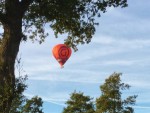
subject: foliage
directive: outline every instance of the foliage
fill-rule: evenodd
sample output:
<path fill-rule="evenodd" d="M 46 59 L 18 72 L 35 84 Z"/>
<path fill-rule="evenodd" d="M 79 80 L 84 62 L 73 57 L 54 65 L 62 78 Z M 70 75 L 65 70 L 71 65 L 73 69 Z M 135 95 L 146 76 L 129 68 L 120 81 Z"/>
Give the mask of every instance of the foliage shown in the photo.
<path fill-rule="evenodd" d="M 42 111 L 42 105 L 43 103 L 41 98 L 37 96 L 34 97 L 29 100 L 27 99 L 26 103 L 23 107 L 23 113 L 45 113 L 43 112 Z"/>
<path fill-rule="evenodd" d="M 72 47 L 76 50 L 76 45 L 79 44 L 89 43 L 91 40 L 92 36 L 95 32 L 95 25 L 99 24 L 95 21 L 95 17 L 100 17 L 101 13 L 105 13 L 107 7 L 117 7 L 121 6 L 122 8 L 127 6 L 127 0 L 14 0 L 18 2 L 14 3 L 14 4 L 19 6 L 17 8 L 11 9 L 11 11 L 15 10 L 19 10 L 20 14 L 19 11 L 17 14 L 22 16 L 23 20 L 22 22 L 23 30 L 22 35 L 24 40 L 27 40 L 27 36 L 29 36 L 29 38 L 33 40 L 38 40 L 41 44 L 44 40 L 46 36 L 47 37 L 49 33 L 45 31 L 44 27 L 51 27 L 54 32 L 55 36 L 58 37 L 58 34 L 62 34 L 67 33 L 68 37 L 65 41 L 65 43 Z M 11 7 L 9 3 L 10 2 L 6 3 L 10 0 L 1 0 L 0 3 L 0 11 L 2 14 L 9 13 L 9 11 L 7 8 Z M 20 7 L 20 11 L 19 9 L 16 9 Z"/>
<path fill-rule="evenodd" d="M 14 93 L 15 91 L 14 97 L 16 98 L 13 99 L 10 111 L 10 113 L 21 113 L 24 106 L 27 100 L 28 99 L 24 96 L 26 95 L 23 95 L 23 92 L 26 90 L 27 86 L 25 83 L 26 79 L 27 81 L 27 76 L 24 77 L 20 76 L 17 78 L 16 79 L 15 85 L 15 89 Z"/>
<path fill-rule="evenodd" d="M 12 107 L 11 105 L 10 113 L 43 113 L 42 110 L 42 106 L 43 102 L 41 98 L 37 96 L 32 97 L 31 99 L 27 99 L 27 97 L 23 94 L 24 90 L 28 87 L 27 86 L 25 83 L 26 79 L 27 81 L 27 76 L 24 77 L 24 78 L 20 76 L 20 77 L 16 79 L 15 90 L 15 97 L 12 102 Z"/>
<path fill-rule="evenodd" d="M 83 93 L 79 92 L 80 93 L 75 92 L 74 91 L 71 95 L 70 99 L 66 102 L 67 106 L 68 107 L 64 108 L 63 113 L 94 113 L 95 112 L 93 102 L 91 101 L 92 99 L 88 96 L 84 96 Z"/>
<path fill-rule="evenodd" d="M 8 99 L 9 98 L 13 98 L 11 97 L 12 93 L 12 90 L 10 86 L 7 81 L 4 81 L 3 85 L 0 85 L 0 113 L 3 111 L 5 113 L 4 111 L 8 111 L 7 110 L 6 106 L 5 108 L 6 102 Z"/>
<path fill-rule="evenodd" d="M 102 94 L 98 99 L 97 97 L 96 104 L 97 108 L 96 112 L 99 113 L 133 113 L 134 111 L 134 109 L 130 106 L 135 104 L 137 95 L 130 96 L 125 99 L 122 99 L 122 91 L 125 90 L 129 89 L 130 87 L 129 85 L 121 82 L 121 77 L 120 79 L 121 73 L 114 73 L 107 79 L 106 79 L 104 84 L 100 86 L 100 87 Z"/>
<path fill-rule="evenodd" d="M 21 64 L 21 58 L 20 58 L 16 60 L 16 69 L 17 67 L 19 78 L 18 76 L 15 80 L 14 90 L 14 94 L 13 92 L 14 97 L 12 101 L 11 107 L 9 111 L 9 113 L 43 113 L 42 110 L 42 106 L 43 102 L 41 98 L 37 96 L 31 97 L 33 98 L 29 99 L 23 94 L 27 87 L 27 84 L 25 83 L 27 79 L 27 75 L 22 76 L 24 71 Z M 4 101 L 5 101 L 9 98 L 10 94 L 11 92 L 12 94 L 12 91 L 7 82 L 6 82 L 3 87 L 0 87 L 1 88 L 0 91 L 2 91 L 2 93 L 0 95 L 0 112 L 3 111 L 3 112 L 6 111 L 4 107 L 3 109 L 2 107 L 4 103 Z"/>
<path fill-rule="evenodd" d="M 12 101 L 11 107 L 9 111 L 9 113 L 43 113 L 42 110 L 42 106 L 43 102 L 41 98 L 37 96 L 32 97 L 31 99 L 27 99 L 27 98 L 23 93 L 27 87 L 27 85 L 25 83 L 26 79 L 27 81 L 27 76 L 23 77 L 21 76 L 17 78 L 16 79 L 15 86 L 14 97 Z M 0 94 L 0 112 L 3 111 L 3 112 L 6 111 L 6 108 L 2 108 L 2 107 L 4 103 L 4 101 L 5 101 L 9 98 L 10 94 L 8 93 L 12 93 L 11 88 L 6 83 L 5 87 L 1 88 L 0 91 L 2 91 L 4 92 Z"/>

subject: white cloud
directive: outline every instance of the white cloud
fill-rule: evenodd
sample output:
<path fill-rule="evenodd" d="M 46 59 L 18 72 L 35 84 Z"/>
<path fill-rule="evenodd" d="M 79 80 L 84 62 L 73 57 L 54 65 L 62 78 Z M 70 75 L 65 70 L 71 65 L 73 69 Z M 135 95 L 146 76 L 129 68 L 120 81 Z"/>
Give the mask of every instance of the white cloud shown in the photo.
<path fill-rule="evenodd" d="M 150 106 L 133 106 L 133 108 L 144 109 L 150 109 Z"/>
<path fill-rule="evenodd" d="M 41 96 L 42 100 L 48 102 L 53 103 L 51 104 L 56 104 L 61 106 L 65 106 L 64 101 L 65 103 L 66 99 L 59 99 L 49 98 Z M 27 93 L 23 94 L 28 98 L 31 98 L 35 96 Z"/>
<path fill-rule="evenodd" d="M 56 74 L 52 73 L 46 73 L 48 74 L 37 76 L 39 75 L 35 76 L 37 75 L 33 76 L 29 76 L 29 79 L 32 80 L 43 80 L 48 81 L 67 82 L 83 83 L 94 84 L 99 84 L 102 78 L 103 79 L 104 77 L 102 73 L 97 74 L 99 73 L 97 73 L 92 71 L 86 71 L 88 72 L 80 70 L 79 72 L 75 72 L 78 70 L 74 70 L 72 73 L 71 71 L 69 72 L 65 71 L 65 73 L 62 73 L 60 72 Z"/>
<path fill-rule="evenodd" d="M 124 38 L 117 38 L 105 35 L 100 35 L 98 39 L 98 37 L 93 38 L 92 42 L 95 43 L 100 44 L 104 46 L 112 46 L 118 48 L 118 47 L 124 49 L 130 49 L 128 48 L 133 49 L 137 49 L 135 48 L 139 49 L 137 48 L 149 47 L 150 45 L 150 39 L 146 39 L 142 38 L 144 39 L 140 39 L 136 38 L 138 39 L 134 39 L 130 38 L 132 39 Z"/>

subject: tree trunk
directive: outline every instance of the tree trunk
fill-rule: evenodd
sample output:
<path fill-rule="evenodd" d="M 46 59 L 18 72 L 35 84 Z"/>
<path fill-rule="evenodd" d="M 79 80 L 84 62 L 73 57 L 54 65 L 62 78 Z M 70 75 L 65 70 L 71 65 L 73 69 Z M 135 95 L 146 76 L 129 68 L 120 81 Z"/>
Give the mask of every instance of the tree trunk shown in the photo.
<path fill-rule="evenodd" d="M 0 95 L 2 95 L 2 97 L 0 97 L 1 104 L 0 105 L 0 112 L 6 113 L 10 113 L 9 112 L 13 98 L 14 98 L 14 93 L 15 79 L 15 75 L 14 71 L 15 61 L 17 54 L 19 50 L 19 46 L 21 41 L 22 33 L 22 22 L 21 18 L 20 18 L 13 16 L 15 17 L 10 19 L 12 20 L 9 20 L 8 24 L 3 25 L 4 31 L 4 33 L 1 45 L 0 46 L 0 89 Z"/>
<path fill-rule="evenodd" d="M 3 25 L 4 32 L 2 40 L 0 44 L 0 113 L 9 113 L 11 106 L 13 98 L 14 100 L 15 94 L 15 72 L 15 60 L 17 56 L 19 50 L 19 46 L 22 38 L 22 19 L 25 12 L 30 4 L 31 2 L 32 4 L 33 0 L 21 0 L 23 1 L 17 0 L 5 0 L 5 13 L 1 14 L 1 22 Z"/>

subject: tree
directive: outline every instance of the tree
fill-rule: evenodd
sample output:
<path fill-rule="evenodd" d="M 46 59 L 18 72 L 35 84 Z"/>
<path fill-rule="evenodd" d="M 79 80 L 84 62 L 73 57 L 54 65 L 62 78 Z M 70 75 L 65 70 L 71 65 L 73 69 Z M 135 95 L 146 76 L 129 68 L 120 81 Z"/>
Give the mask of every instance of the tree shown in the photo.
<path fill-rule="evenodd" d="M 63 113 L 94 113 L 95 112 L 94 107 L 92 100 L 89 96 L 84 96 L 83 93 L 79 92 L 80 93 L 73 92 L 71 95 L 70 99 L 66 102 L 67 106 L 68 107 L 64 108 Z"/>
<path fill-rule="evenodd" d="M 42 106 L 43 102 L 41 98 L 37 96 L 36 96 L 32 98 L 31 99 L 26 101 L 26 105 L 23 106 L 23 112 L 21 113 L 45 113 L 43 112 L 42 111 Z"/>
<path fill-rule="evenodd" d="M 23 75 L 24 73 L 23 66 L 21 62 L 21 58 L 17 59 L 19 58 L 17 58 L 16 68 L 18 72 L 19 77 L 16 78 L 15 81 L 14 97 L 12 101 L 12 102 L 9 113 L 43 113 L 42 110 L 42 108 L 43 102 L 41 98 L 37 96 L 35 96 L 30 99 L 29 99 L 23 94 L 24 92 L 27 88 L 26 80 L 28 79 L 26 74 L 24 75 Z M 1 111 L 5 112 L 5 109 L 1 110 Z M 6 99 L 10 98 L 8 97 L 10 96 L 6 97 Z"/>
<path fill-rule="evenodd" d="M 100 87 L 102 94 L 99 98 L 96 99 L 96 104 L 97 108 L 96 112 L 99 113 L 133 113 L 134 111 L 134 109 L 130 106 L 133 105 L 134 105 L 136 101 L 137 95 L 130 96 L 125 99 L 122 99 L 122 91 L 130 88 L 131 87 L 127 84 L 121 82 L 121 77 L 120 79 L 121 73 L 114 73 L 107 79 L 106 79 L 104 84 L 100 86 Z"/>
<path fill-rule="evenodd" d="M 30 38 L 30 39 L 39 41 L 39 43 L 43 42 L 48 35 L 44 30 L 44 26 L 49 26 L 55 32 L 56 38 L 60 34 L 66 33 L 68 36 L 65 42 L 68 46 L 70 46 L 76 50 L 76 46 L 79 44 L 88 43 L 90 42 L 92 37 L 95 32 L 95 25 L 99 24 L 96 23 L 94 18 L 97 16 L 100 17 L 100 12 L 106 13 L 106 7 L 119 7 L 117 6 L 126 7 L 127 5 L 127 0 L 0 0 L 0 17 L 1 27 L 5 31 L 1 34 L 0 43 L 0 84 L 1 88 L 0 95 L 3 95 L 3 90 L 6 84 L 10 88 L 9 93 L 9 98 L 3 101 L 2 107 L 7 109 L 7 112 L 9 112 L 12 101 L 14 97 L 15 75 L 14 70 L 15 60 L 18 53 L 21 41 L 25 41 Z"/>
<path fill-rule="evenodd" d="M 13 100 L 12 101 L 12 102 L 9 113 L 43 113 L 42 108 L 43 102 L 41 98 L 37 96 L 35 96 L 30 99 L 29 99 L 22 93 L 26 90 L 27 86 L 25 83 L 26 79 L 27 81 L 27 76 L 24 77 L 20 76 L 17 79 L 16 77 L 15 88 L 15 96 Z M 1 110 L 4 111 L 6 110 Z"/>
<path fill-rule="evenodd" d="M 27 86 L 25 83 L 26 79 L 27 81 L 27 76 L 23 77 L 24 76 L 18 76 L 20 77 L 16 78 L 15 82 L 15 86 L 14 95 L 15 95 L 12 101 L 12 102 L 9 113 L 21 113 L 23 110 L 24 106 L 26 103 L 27 99 L 25 95 L 23 95 L 23 92 L 26 90 Z M 4 111 L 6 110 L 1 110 Z"/>
<path fill-rule="evenodd" d="M 16 67 L 18 72 L 19 78 L 18 76 L 15 80 L 14 93 L 14 98 L 13 98 L 11 106 L 9 112 L 5 111 L 7 110 L 6 107 L 4 107 L 2 106 L 3 102 L 4 101 L 8 99 L 9 99 L 9 93 L 11 89 L 7 84 L 5 86 L 7 87 L 3 87 L 4 88 L 3 91 L 4 91 L 2 96 L 0 96 L 0 113 L 43 113 L 42 110 L 42 106 L 43 102 L 41 98 L 37 96 L 35 96 L 30 99 L 27 98 L 23 93 L 26 89 L 27 88 L 27 84 L 25 83 L 27 79 L 27 75 L 23 75 L 24 70 L 23 69 L 21 63 L 21 58 L 19 58 L 18 60 L 17 58 L 17 62 Z M 1 91 L 2 89 L 0 89 Z M 1 87 L 0 87 L 1 88 L 3 88 Z"/>

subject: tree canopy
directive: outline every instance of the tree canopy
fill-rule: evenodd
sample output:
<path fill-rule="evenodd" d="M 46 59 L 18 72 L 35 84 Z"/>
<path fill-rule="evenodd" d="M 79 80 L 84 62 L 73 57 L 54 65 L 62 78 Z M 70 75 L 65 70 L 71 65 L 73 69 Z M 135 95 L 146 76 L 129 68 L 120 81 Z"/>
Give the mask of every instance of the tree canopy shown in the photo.
<path fill-rule="evenodd" d="M 119 7 L 117 6 L 126 7 L 127 5 L 127 0 L 60 0 L 12 0 L 1 0 L 0 5 L 0 11 L 1 13 L 0 20 L 3 24 L 7 24 L 13 18 L 7 18 L 10 16 L 16 16 L 14 15 L 13 15 L 13 11 L 17 11 L 16 15 L 17 15 L 22 19 L 23 33 L 24 40 L 26 40 L 27 36 L 33 40 L 37 40 L 41 43 L 48 34 L 44 29 L 46 25 L 50 27 L 51 27 L 54 32 L 56 37 L 60 34 L 67 33 L 68 37 L 65 41 L 65 43 L 74 48 L 74 50 L 77 44 L 89 43 L 91 40 L 92 36 L 95 32 L 95 25 L 99 25 L 95 21 L 95 17 L 100 17 L 101 13 L 105 13 L 107 7 Z"/>
<path fill-rule="evenodd" d="M 131 105 L 134 105 L 135 104 L 137 95 L 129 96 L 125 99 L 123 99 L 122 95 L 122 91 L 125 90 L 129 89 L 130 87 L 130 85 L 126 84 L 121 82 L 121 77 L 120 79 L 121 73 L 113 73 L 110 77 L 106 79 L 104 84 L 100 86 L 101 93 L 102 93 L 100 97 L 96 99 L 96 104 L 97 108 L 96 113 L 133 113 L 134 111 L 134 110 Z"/>
<path fill-rule="evenodd" d="M 95 112 L 94 107 L 94 105 L 92 101 L 92 100 L 93 99 L 88 96 L 84 96 L 84 94 L 80 92 L 79 93 L 75 92 L 73 92 L 70 97 L 70 99 L 66 102 L 67 106 L 68 107 L 64 108 L 63 113 L 94 113 Z"/>
<path fill-rule="evenodd" d="M 80 93 L 74 92 L 72 93 L 69 100 L 68 99 L 66 103 L 68 105 L 64 108 L 63 113 L 134 113 L 133 105 L 135 105 L 136 101 L 137 95 L 130 96 L 126 97 L 122 96 L 123 92 L 124 94 L 123 90 L 126 90 L 130 88 L 130 85 L 126 84 L 121 81 L 121 73 L 114 73 L 111 75 L 106 79 L 104 84 L 100 85 L 100 89 L 101 93 L 100 97 L 97 98 L 94 102 L 90 96 L 84 96 L 83 93 L 79 92 Z"/>

